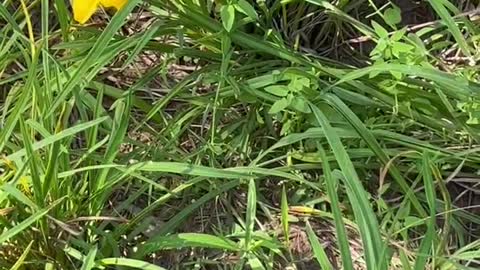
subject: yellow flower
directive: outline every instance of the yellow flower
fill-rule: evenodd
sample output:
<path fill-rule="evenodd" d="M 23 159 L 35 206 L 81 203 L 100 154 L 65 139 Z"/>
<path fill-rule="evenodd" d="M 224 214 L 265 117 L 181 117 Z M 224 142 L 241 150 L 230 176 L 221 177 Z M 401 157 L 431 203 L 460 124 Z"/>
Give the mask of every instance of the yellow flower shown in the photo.
<path fill-rule="evenodd" d="M 81 24 L 83 24 L 94 14 L 98 7 L 111 8 L 116 8 L 114 9 L 119 10 L 124 6 L 128 0 L 73 0 L 72 8 L 74 15 L 74 19 Z"/>

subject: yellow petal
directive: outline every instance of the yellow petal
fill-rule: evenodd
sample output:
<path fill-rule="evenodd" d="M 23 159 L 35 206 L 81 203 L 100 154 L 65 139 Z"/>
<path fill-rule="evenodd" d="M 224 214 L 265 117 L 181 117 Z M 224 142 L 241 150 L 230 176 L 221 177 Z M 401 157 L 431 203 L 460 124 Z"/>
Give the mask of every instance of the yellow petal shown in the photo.
<path fill-rule="evenodd" d="M 100 3 L 103 7 L 108 8 L 115 8 L 116 10 L 120 10 L 127 2 L 129 0 L 100 0 Z"/>
<path fill-rule="evenodd" d="M 81 24 L 84 24 L 95 12 L 98 7 L 100 0 L 73 0 L 73 4 L 72 7 L 74 15 L 74 19 Z"/>

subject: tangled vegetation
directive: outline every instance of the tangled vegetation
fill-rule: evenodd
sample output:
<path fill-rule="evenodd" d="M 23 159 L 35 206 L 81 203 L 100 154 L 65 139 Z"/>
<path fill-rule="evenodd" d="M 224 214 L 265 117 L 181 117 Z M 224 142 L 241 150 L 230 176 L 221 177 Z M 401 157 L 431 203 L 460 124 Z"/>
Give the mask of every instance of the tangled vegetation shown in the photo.
<path fill-rule="evenodd" d="M 2 0 L 0 12 L 0 269 L 359 269 L 477 269 L 480 265 L 478 200 L 480 173 L 480 90 L 478 64 L 480 57 L 479 1 L 334 0 L 220 0 L 130 0 L 119 11 L 101 9 L 83 25 L 72 18 L 69 0 Z"/>

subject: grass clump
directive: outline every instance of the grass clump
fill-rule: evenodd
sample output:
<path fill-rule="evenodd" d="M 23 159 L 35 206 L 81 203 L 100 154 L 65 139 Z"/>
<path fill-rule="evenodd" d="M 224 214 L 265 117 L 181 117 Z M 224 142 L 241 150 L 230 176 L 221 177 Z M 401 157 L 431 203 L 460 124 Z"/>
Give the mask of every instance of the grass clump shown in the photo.
<path fill-rule="evenodd" d="M 147 1 L 131 0 L 115 14 L 101 9 L 85 26 L 72 21 L 69 6 L 64 0 L 6 1 L 0 5 L 0 219 L 1 269 L 83 269 L 114 268 L 163 269 L 472 269 L 478 268 L 477 199 L 479 122 L 478 105 L 477 39 L 476 10 L 471 4 L 455 4 L 448 1 L 427 1 L 411 9 L 386 1 Z"/>

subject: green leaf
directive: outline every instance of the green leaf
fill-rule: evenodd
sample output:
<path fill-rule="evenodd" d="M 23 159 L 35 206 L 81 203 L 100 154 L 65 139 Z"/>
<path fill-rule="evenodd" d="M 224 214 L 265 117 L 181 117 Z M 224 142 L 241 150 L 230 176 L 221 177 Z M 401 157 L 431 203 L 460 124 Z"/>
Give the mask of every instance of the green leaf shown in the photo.
<path fill-rule="evenodd" d="M 401 21 L 401 10 L 396 6 L 392 7 L 394 8 L 389 8 L 385 11 L 384 16 L 386 23 L 392 26 L 394 26 L 400 23 Z"/>
<path fill-rule="evenodd" d="M 252 270 L 264 270 L 266 269 L 263 265 L 259 258 L 257 257 L 253 254 L 249 254 L 248 257 L 248 264 Z"/>
<path fill-rule="evenodd" d="M 389 164 L 390 158 L 386 153 L 372 132 L 367 128 L 353 111 L 341 100 L 336 96 L 328 94 L 329 95 L 325 95 L 325 100 L 350 123 L 357 133 L 367 144 L 381 162 L 386 166 Z M 389 172 L 391 175 L 399 185 L 405 194 L 413 204 L 420 215 L 425 216 L 426 214 L 418 199 L 408 183 L 403 177 L 399 169 L 391 163 L 389 167 L 390 168 Z M 398 141 L 398 138 L 394 139 Z"/>
<path fill-rule="evenodd" d="M 235 18 L 235 7 L 232 5 L 223 5 L 221 9 L 221 17 L 223 26 L 226 31 L 229 32 L 232 30 L 234 24 Z"/>
<path fill-rule="evenodd" d="M 276 101 L 272 106 L 269 111 L 270 114 L 275 114 L 285 109 L 289 104 L 288 105 L 288 100 L 286 98 L 282 98 L 282 99 Z"/>
<path fill-rule="evenodd" d="M 415 47 L 411 45 L 405 43 L 399 42 L 394 42 L 392 45 L 392 54 L 397 57 L 397 58 L 401 56 L 402 53 L 407 53 L 413 50 Z"/>
<path fill-rule="evenodd" d="M 72 70 L 73 73 L 65 84 L 61 93 L 59 93 L 52 105 L 49 108 L 44 117 L 51 116 L 56 109 L 64 102 L 74 89 L 81 89 L 85 86 L 82 82 L 87 80 L 99 71 L 104 66 L 105 62 L 111 60 L 108 58 L 102 58 L 108 51 L 109 46 L 114 39 L 113 38 L 124 23 L 127 17 L 136 6 L 143 1 L 139 0 L 129 0 L 114 16 L 110 22 L 97 38 L 92 48 L 88 50 L 88 55 L 82 58 L 80 65 L 76 69 Z M 115 53 L 115 57 L 119 53 L 114 50 L 111 50 L 111 53 Z M 126 45 L 131 46 L 135 45 L 127 42 Z"/>
<path fill-rule="evenodd" d="M 146 270 L 167 270 L 164 268 L 156 265 L 143 261 L 133 259 L 123 258 L 106 258 L 104 259 L 98 260 L 96 263 L 97 266 L 122 266 L 139 269 Z"/>
<path fill-rule="evenodd" d="M 306 101 L 303 97 L 298 97 L 298 96 L 293 98 L 290 104 L 291 107 L 300 112 L 308 114 L 309 113 L 311 113 L 311 110 Z"/>
<path fill-rule="evenodd" d="M 400 72 L 406 75 L 410 75 L 419 77 L 430 80 L 438 84 L 445 92 L 449 97 L 458 98 L 463 100 L 465 96 L 476 95 L 480 94 L 480 89 L 476 88 L 467 80 L 461 77 L 455 76 L 452 74 L 435 69 L 420 66 L 396 64 L 390 64 L 386 63 L 382 64 L 374 65 L 364 68 L 353 70 L 342 77 L 335 85 L 337 85 L 357 79 L 374 71 L 379 71 L 382 73 L 387 73 L 392 71 L 396 72 Z"/>
<path fill-rule="evenodd" d="M 239 179 L 248 177 L 249 175 L 245 173 L 235 172 L 228 169 L 220 169 L 203 166 L 188 164 L 189 163 L 169 162 L 146 162 L 141 166 L 139 166 L 138 171 L 155 172 L 162 172 L 175 173 L 187 175 L 199 176 L 203 176 L 211 178 Z"/>
<path fill-rule="evenodd" d="M 245 250 L 249 251 L 250 247 L 251 237 L 253 233 L 254 229 L 256 214 L 257 197 L 255 181 L 252 179 L 250 179 L 249 184 L 247 203 L 247 207 L 245 225 Z"/>
<path fill-rule="evenodd" d="M 48 213 L 56 204 L 53 204 L 52 206 L 40 210 L 35 213 L 12 228 L 5 231 L 0 235 L 0 244 L 1 244 L 19 233 L 23 232 L 26 229 L 31 225 L 36 222 Z"/>
<path fill-rule="evenodd" d="M 257 21 L 258 15 L 254 7 L 246 0 L 239 0 L 236 6 L 237 10 L 243 13 L 253 20 Z"/>
<path fill-rule="evenodd" d="M 405 34 L 407 31 L 407 27 L 405 27 L 401 29 L 394 32 L 394 33 L 391 37 L 391 41 L 398 41 L 402 39 L 405 35 Z M 422 40 L 421 42 L 424 47 Z"/>
<path fill-rule="evenodd" d="M 36 71 L 36 67 L 35 63 L 31 63 L 35 66 L 29 69 L 27 85 L 24 86 L 20 92 L 20 96 L 14 104 L 14 108 L 9 114 L 7 119 L 5 123 L 2 123 L 2 127 L 0 130 L 0 152 L 3 152 L 6 142 L 10 140 L 10 136 L 11 136 L 22 114 L 26 109 L 27 104 L 32 95 L 30 90 L 33 84 L 34 78 L 34 74 Z"/>
<path fill-rule="evenodd" d="M 315 257 L 317 260 L 322 269 L 333 269 L 333 268 L 324 249 L 320 243 L 318 239 L 309 222 L 307 220 L 306 227 L 306 232 Z"/>
<path fill-rule="evenodd" d="M 404 226 L 405 228 L 409 228 L 417 226 L 424 224 L 425 221 L 424 220 L 414 216 L 406 216 L 404 220 Z"/>
<path fill-rule="evenodd" d="M 343 269 L 350 270 L 354 270 L 353 264 L 351 259 L 351 255 L 347 233 L 344 222 L 336 187 L 336 180 L 333 176 L 330 167 L 329 162 L 322 162 L 322 166 L 324 175 L 324 179 L 327 189 L 327 193 L 330 199 L 331 206 L 334 219 L 336 235 L 341 257 L 342 259 Z M 321 144 L 317 142 L 317 148 L 322 160 L 325 161 L 327 160 L 326 154 Z"/>
<path fill-rule="evenodd" d="M 25 249 L 22 254 L 15 263 L 10 269 L 11 270 L 18 270 L 22 267 L 25 260 L 34 242 L 33 240 L 32 240 Z"/>
<path fill-rule="evenodd" d="M 38 209 L 39 207 L 29 198 L 23 193 L 14 186 L 8 183 L 7 183 L 3 185 L 2 184 L 1 189 L 5 191 L 6 194 L 13 197 L 20 202 L 28 206 L 33 209 Z"/>
<path fill-rule="evenodd" d="M 187 219 L 189 215 L 190 215 L 196 210 L 210 200 L 223 193 L 235 187 L 240 184 L 240 180 L 233 180 L 218 186 L 214 189 L 186 207 L 185 207 L 177 214 L 171 218 L 158 230 L 157 235 L 159 239 L 168 233 L 172 232 Z M 167 194 L 148 206 L 148 207 L 144 209 L 131 221 L 129 226 L 131 226 L 137 222 L 148 213 L 152 211 L 157 207 L 163 203 L 166 199 L 171 197 L 171 195 Z M 156 236 L 149 241 L 155 242 L 157 240 Z M 199 181 L 198 179 L 195 181 Z"/>
<path fill-rule="evenodd" d="M 112 128 L 110 132 L 111 134 L 103 158 L 103 162 L 107 164 L 112 164 L 119 151 L 121 144 L 122 144 L 129 125 L 131 104 L 131 97 L 132 93 L 128 92 L 126 97 L 118 100 L 114 103 L 115 111 Z M 96 177 L 96 181 L 90 182 L 90 192 L 95 193 L 98 189 L 98 188 L 103 186 L 108 179 L 108 175 L 111 169 L 107 167 L 101 170 Z M 103 202 L 109 194 L 108 191 L 96 200 L 92 202 L 94 207 L 98 212 L 102 207 Z"/>
<path fill-rule="evenodd" d="M 283 97 L 287 96 L 289 92 L 289 88 L 287 86 L 281 85 L 275 85 L 271 86 L 265 87 L 265 90 L 270 93 L 277 96 L 282 97 Z"/>
<path fill-rule="evenodd" d="M 91 248 L 88 253 L 83 259 L 83 263 L 81 269 L 79 270 L 92 270 L 95 265 L 95 258 L 98 250 L 96 246 L 92 248 Z"/>
<path fill-rule="evenodd" d="M 228 239 L 221 237 L 208 234 L 196 233 L 180 233 L 180 234 L 158 237 L 153 241 L 149 241 L 143 245 L 140 249 L 139 254 L 143 256 L 157 251 L 163 250 L 185 248 L 190 248 L 194 247 L 218 249 L 232 251 L 238 251 L 240 250 L 236 243 Z"/>
<path fill-rule="evenodd" d="M 85 123 L 83 123 L 75 126 L 62 131 L 40 141 L 33 143 L 32 150 L 35 151 L 65 138 L 71 136 L 80 132 L 84 130 L 99 124 L 108 119 L 108 117 L 102 117 Z M 26 149 L 22 149 L 18 151 L 7 156 L 7 159 L 14 160 L 22 157 L 26 155 Z"/>
<path fill-rule="evenodd" d="M 379 37 L 383 39 L 387 39 L 388 37 L 388 31 L 379 24 L 377 22 L 373 21 L 372 20 L 372 25 L 375 31 L 375 32 Z"/>
<path fill-rule="evenodd" d="M 423 159 L 422 158 L 421 169 L 423 177 L 426 197 L 430 215 L 427 222 L 427 230 L 421 243 L 419 249 L 417 253 L 417 259 L 414 266 L 415 270 L 425 269 L 429 258 L 435 256 L 435 251 L 433 247 L 435 240 L 437 237 L 437 233 L 435 230 L 437 217 L 436 216 L 436 205 L 435 184 L 432 176 L 433 173 L 430 167 L 430 158 L 428 152 L 424 152 L 422 155 Z"/>
<path fill-rule="evenodd" d="M 159 29 L 161 25 L 159 22 L 156 22 L 146 30 L 143 32 L 138 43 L 125 61 L 122 66 L 122 70 L 128 66 L 134 61 L 136 56 L 142 51 L 147 44 L 153 37 Z"/>
<path fill-rule="evenodd" d="M 20 127 L 25 147 L 27 154 L 28 161 L 30 168 L 34 198 L 35 202 L 41 207 L 45 206 L 44 205 L 44 199 L 42 187 L 42 183 L 39 165 L 39 163 L 36 158 L 37 158 L 36 154 L 32 148 L 32 144 L 30 140 L 30 135 L 26 128 L 23 118 L 22 117 L 19 119 Z"/>
<path fill-rule="evenodd" d="M 446 0 L 428 0 L 430 4 L 436 12 L 441 19 L 444 24 L 446 25 L 457 42 L 464 55 L 471 56 L 471 53 L 467 42 L 464 36 L 459 28 L 456 24 L 454 18 L 450 14 L 445 5 L 451 4 Z"/>
<path fill-rule="evenodd" d="M 324 129 L 325 135 L 343 175 L 347 193 L 354 212 L 356 223 L 358 224 L 365 252 L 365 258 L 368 269 L 387 269 L 386 257 L 381 255 L 387 247 L 381 237 L 377 219 L 374 213 L 368 198 L 368 194 L 365 190 L 361 182 L 353 164 L 339 137 L 335 132 L 327 118 L 317 106 L 310 104 L 311 108 L 318 123 Z"/>
<path fill-rule="evenodd" d="M 288 215 L 289 217 L 288 211 L 289 213 L 287 197 L 285 186 L 284 184 L 282 187 L 281 207 L 281 220 L 283 231 L 284 233 L 287 246 L 289 246 L 289 224 Z"/>

